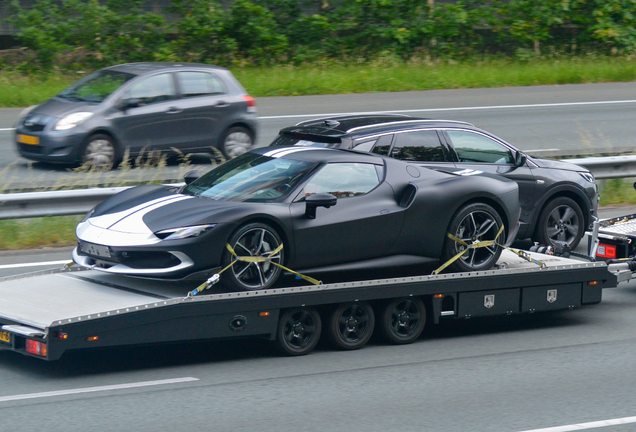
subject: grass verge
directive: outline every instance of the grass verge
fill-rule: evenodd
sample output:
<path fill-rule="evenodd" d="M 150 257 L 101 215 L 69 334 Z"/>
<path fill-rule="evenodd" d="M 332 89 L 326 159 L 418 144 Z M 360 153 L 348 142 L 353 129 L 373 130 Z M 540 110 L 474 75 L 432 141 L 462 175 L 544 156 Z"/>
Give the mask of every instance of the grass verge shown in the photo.
<path fill-rule="evenodd" d="M 47 217 L 43 218 L 8 220 L 0 220 L 0 250 L 13 250 L 28 249 L 48 247 L 57 247 L 74 245 L 77 241 L 75 235 L 75 228 L 83 216 L 79 215 L 77 216 Z"/>
<path fill-rule="evenodd" d="M 364 63 L 327 61 L 297 66 L 287 65 L 232 68 L 234 74 L 252 96 L 256 97 L 405 91 L 470 88 L 611 82 L 623 82 L 636 80 L 636 57 L 609 57 L 585 56 L 543 59 L 521 62 L 508 59 L 493 58 L 459 61 L 442 60 L 434 61 L 424 60 L 398 61 L 392 58 L 382 58 Z M 0 77 L 0 84 L 4 90 L 0 94 L 0 107 L 24 107 L 43 102 L 86 74 L 84 73 L 52 73 L 39 76 L 24 76 L 17 73 L 5 71 Z"/>

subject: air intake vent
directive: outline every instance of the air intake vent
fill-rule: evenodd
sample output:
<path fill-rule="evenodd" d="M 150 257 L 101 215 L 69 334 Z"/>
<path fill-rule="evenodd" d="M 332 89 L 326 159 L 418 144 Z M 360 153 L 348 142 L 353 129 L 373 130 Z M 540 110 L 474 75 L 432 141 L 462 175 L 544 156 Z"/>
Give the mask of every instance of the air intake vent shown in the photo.
<path fill-rule="evenodd" d="M 406 208 L 410 206 L 414 199 L 416 194 L 417 190 L 416 186 L 411 183 L 409 183 L 404 191 L 400 200 L 399 205 L 404 208 Z"/>

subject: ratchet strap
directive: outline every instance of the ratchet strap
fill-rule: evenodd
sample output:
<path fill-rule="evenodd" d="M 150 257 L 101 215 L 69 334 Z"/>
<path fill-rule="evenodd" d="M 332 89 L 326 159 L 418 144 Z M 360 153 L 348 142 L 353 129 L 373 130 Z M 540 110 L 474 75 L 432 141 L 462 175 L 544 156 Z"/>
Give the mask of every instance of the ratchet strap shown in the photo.
<path fill-rule="evenodd" d="M 467 243 L 461 239 L 447 232 L 446 236 L 457 243 L 465 246 L 465 249 L 458 253 L 437 269 L 431 274 L 437 275 L 458 259 L 469 250 L 496 245 L 512 252 L 524 260 L 537 264 L 542 268 L 546 267 L 545 263 L 531 258 L 528 254 L 523 251 L 513 249 L 501 244 L 497 243 L 497 240 L 504 230 L 504 226 L 502 224 L 494 240 L 490 240 Z"/>
<path fill-rule="evenodd" d="M 192 297 L 204 290 L 209 288 L 220 280 L 220 274 L 222 273 L 231 267 L 237 262 L 258 263 L 268 262 L 307 281 L 316 285 L 322 284 L 322 282 L 318 280 L 294 271 L 276 262 L 272 261 L 272 257 L 278 253 L 283 249 L 283 243 L 275 249 L 268 255 L 264 257 L 262 256 L 238 256 L 229 243 L 226 243 L 226 247 L 235 259 L 231 263 L 215 274 L 199 286 L 194 290 L 188 293 L 187 297 Z"/>

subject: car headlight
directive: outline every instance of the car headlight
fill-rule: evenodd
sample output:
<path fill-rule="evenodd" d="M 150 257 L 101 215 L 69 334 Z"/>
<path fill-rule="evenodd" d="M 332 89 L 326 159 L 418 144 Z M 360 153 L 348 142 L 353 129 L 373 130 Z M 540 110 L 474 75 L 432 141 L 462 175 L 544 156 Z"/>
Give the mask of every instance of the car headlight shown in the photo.
<path fill-rule="evenodd" d="M 88 119 L 95 114 L 91 112 L 78 112 L 67 115 L 59 120 L 56 124 L 54 128 L 56 130 L 66 130 L 75 127 Z"/>
<path fill-rule="evenodd" d="M 578 172 L 583 178 L 589 182 L 594 183 L 595 179 L 593 175 L 589 172 Z"/>
<path fill-rule="evenodd" d="M 177 228 L 173 228 L 160 231 L 156 232 L 154 235 L 163 240 L 168 240 L 181 239 L 200 236 L 204 234 L 216 226 L 216 224 L 205 224 L 207 225 L 190 226 Z"/>

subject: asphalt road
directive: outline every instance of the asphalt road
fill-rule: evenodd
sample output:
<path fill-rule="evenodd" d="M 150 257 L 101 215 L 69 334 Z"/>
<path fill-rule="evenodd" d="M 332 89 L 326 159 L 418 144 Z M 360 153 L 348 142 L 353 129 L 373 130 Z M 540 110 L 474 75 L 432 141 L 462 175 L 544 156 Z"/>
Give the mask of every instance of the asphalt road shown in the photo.
<path fill-rule="evenodd" d="M 534 154 L 545 155 L 582 154 L 612 152 L 632 152 L 636 147 L 636 136 L 633 132 L 633 126 L 636 122 L 636 83 L 619 83 L 568 85 L 482 89 L 443 90 L 417 92 L 379 93 L 348 95 L 257 98 L 260 130 L 257 145 L 262 146 L 272 141 L 279 129 L 310 118 L 341 113 L 364 112 L 400 112 L 420 117 L 453 119 L 467 121 L 492 132 L 522 149 Z M 14 147 L 12 128 L 20 109 L 2 109 L 0 113 L 0 177 L 5 188 L 36 188 L 45 185 L 94 184 L 144 179 L 180 179 L 191 166 L 185 167 L 175 162 L 167 167 L 94 175 L 68 172 L 68 168 L 39 163 L 31 163 L 19 157 Z M 209 158 L 195 157 L 192 163 L 203 172 L 211 168 Z"/>
<path fill-rule="evenodd" d="M 92 431 L 184 432 L 254 430 L 266 431 L 434 431 L 561 432 L 575 430 L 632 431 L 635 424 L 616 424 L 636 415 L 633 396 L 636 349 L 636 281 L 604 291 L 602 304 L 569 311 L 466 320 L 449 320 L 427 328 L 422 338 L 410 346 L 387 346 L 375 340 L 359 351 L 341 352 L 323 344 L 309 356 L 297 358 L 281 357 L 267 340 L 245 340 L 195 343 L 68 352 L 60 361 L 48 363 L 9 352 L 0 352 L 0 429 L 4 432 L 45 430 L 49 432 Z M 0 276 L 8 275 L 19 264 L 68 259 L 68 249 L 0 253 Z M 635 212 L 635 208 L 602 208 L 602 218 Z M 47 266 L 21 267 L 22 271 L 36 270 Z M 610 427 L 593 427 L 608 419 Z"/>

